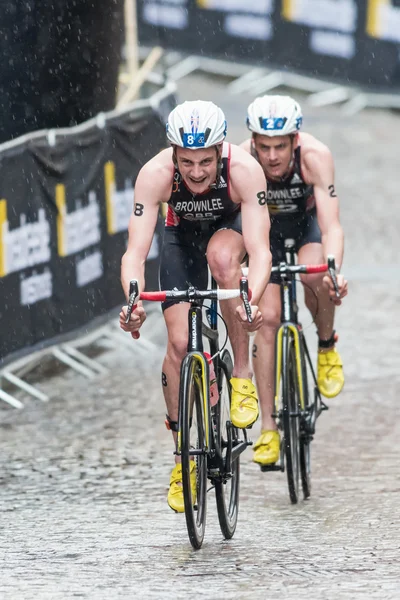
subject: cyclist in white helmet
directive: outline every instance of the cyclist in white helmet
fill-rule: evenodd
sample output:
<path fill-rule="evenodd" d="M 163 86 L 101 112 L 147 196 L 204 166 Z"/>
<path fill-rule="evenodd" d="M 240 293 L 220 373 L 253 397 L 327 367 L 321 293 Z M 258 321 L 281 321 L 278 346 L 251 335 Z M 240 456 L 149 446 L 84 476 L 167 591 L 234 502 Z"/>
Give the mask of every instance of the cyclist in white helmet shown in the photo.
<path fill-rule="evenodd" d="M 300 105 L 289 96 L 267 95 L 256 99 L 248 107 L 247 124 L 253 136 L 241 145 L 257 159 L 264 171 L 268 186 L 267 199 L 271 221 L 270 237 L 273 265 L 285 259 L 284 240 L 289 238 L 295 241 L 299 264 L 317 264 L 325 262 L 328 254 L 334 255 L 338 271 L 342 265 L 344 240 L 343 232 L 339 219 L 339 205 L 334 182 L 334 164 L 330 150 L 313 136 L 300 131 L 302 123 L 302 115 Z M 253 447 L 254 453 L 253 460 L 260 465 L 274 464 L 278 459 L 280 442 L 279 435 L 273 416 L 274 389 L 274 352 L 275 334 L 280 321 L 281 310 L 279 281 L 273 273 L 270 283 L 259 304 L 263 317 L 263 325 L 256 334 L 253 351 L 253 362 L 262 415 L 261 435 Z M 317 275 L 302 276 L 304 282 L 305 302 L 315 320 L 319 341 L 317 378 L 320 392 L 328 398 L 335 397 L 343 389 L 344 379 L 341 358 L 335 346 L 337 339 L 333 326 L 335 306 L 342 302 L 336 299 L 330 278 Z M 342 275 L 337 275 L 341 298 L 347 294 L 347 284 Z"/>
<path fill-rule="evenodd" d="M 207 264 L 221 289 L 238 287 L 241 271 L 240 265 L 246 251 L 249 257 L 249 286 L 252 291 L 253 324 L 248 324 L 243 309 L 236 300 L 221 302 L 221 308 L 227 323 L 234 356 L 234 366 L 232 382 L 233 394 L 230 418 L 236 427 L 249 428 L 258 417 L 258 401 L 249 362 L 248 331 L 256 330 L 262 323 L 262 315 L 256 306 L 268 283 L 271 265 L 269 234 L 270 224 L 268 210 L 265 204 L 266 182 L 262 169 L 255 159 L 241 148 L 225 143 L 226 123 L 223 111 L 211 102 L 193 101 L 178 105 L 168 116 L 167 135 L 172 147 L 162 151 L 143 166 L 136 180 L 133 213 L 130 220 L 128 248 L 122 259 L 121 280 L 127 297 L 131 278 L 139 279 L 139 289 L 145 290 L 144 265 L 149 251 L 161 203 L 168 203 L 160 268 L 160 285 L 162 289 L 187 289 L 188 285 L 203 289 L 207 288 L 208 278 Z M 180 365 L 187 348 L 187 303 L 165 302 L 163 308 L 168 334 L 168 345 L 162 373 L 162 381 L 167 410 L 167 425 L 176 437 L 178 414 L 178 394 Z M 178 513 L 184 511 L 180 458 L 176 457 L 176 464 L 171 475 L 167 504 Z M 121 311 L 120 326 L 135 335 L 145 319 L 145 310 L 139 302 L 129 323 L 125 325 L 126 306 Z M 193 487 L 196 487 L 195 461 L 192 466 Z"/>

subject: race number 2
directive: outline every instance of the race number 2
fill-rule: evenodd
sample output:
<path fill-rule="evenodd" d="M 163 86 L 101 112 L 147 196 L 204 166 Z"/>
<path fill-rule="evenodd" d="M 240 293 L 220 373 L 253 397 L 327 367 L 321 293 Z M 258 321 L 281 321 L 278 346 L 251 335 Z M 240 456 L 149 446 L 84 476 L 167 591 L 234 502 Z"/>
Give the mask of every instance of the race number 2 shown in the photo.
<path fill-rule="evenodd" d="M 335 198 L 337 197 L 334 185 L 332 184 L 328 186 L 328 188 L 330 193 L 330 197 Z"/>

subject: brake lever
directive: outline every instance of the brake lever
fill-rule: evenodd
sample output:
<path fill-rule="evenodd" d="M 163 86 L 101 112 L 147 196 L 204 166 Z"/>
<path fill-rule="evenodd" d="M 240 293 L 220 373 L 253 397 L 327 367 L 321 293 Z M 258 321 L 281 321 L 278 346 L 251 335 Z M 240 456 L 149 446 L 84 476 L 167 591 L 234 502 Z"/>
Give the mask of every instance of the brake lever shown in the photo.
<path fill-rule="evenodd" d="M 330 276 L 332 280 L 336 295 L 336 297 L 340 299 L 340 295 L 336 274 L 335 259 L 333 255 L 328 255 L 327 259 L 328 271 Z"/>
<path fill-rule="evenodd" d="M 135 306 L 135 302 L 139 296 L 138 280 L 134 279 L 130 281 L 129 296 L 127 311 L 125 323 L 126 324 L 130 321 L 130 317 Z"/>
<path fill-rule="evenodd" d="M 252 318 L 252 313 L 250 304 L 249 300 L 248 285 L 248 281 L 246 277 L 242 277 L 240 280 L 240 294 L 242 301 L 243 302 L 248 322 L 252 323 L 253 319 Z"/>

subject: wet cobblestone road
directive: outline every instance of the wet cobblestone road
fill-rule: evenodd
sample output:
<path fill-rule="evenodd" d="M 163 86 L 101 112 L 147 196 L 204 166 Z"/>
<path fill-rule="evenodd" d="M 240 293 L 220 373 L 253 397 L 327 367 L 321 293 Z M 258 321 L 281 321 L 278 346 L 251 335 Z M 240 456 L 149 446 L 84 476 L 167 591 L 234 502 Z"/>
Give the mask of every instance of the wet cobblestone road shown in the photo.
<path fill-rule="evenodd" d="M 344 269 L 349 279 L 350 294 L 338 312 L 337 325 L 347 378 L 345 389 L 320 419 L 313 447 L 313 487 L 311 500 L 290 506 L 284 474 L 263 474 L 251 461 L 251 449 L 243 455 L 241 503 L 237 533 L 228 543 L 220 535 L 213 499 L 210 494 L 205 542 L 201 551 L 193 552 L 187 538 L 184 516 L 172 513 L 166 505 L 166 492 L 173 459 L 170 436 L 163 426 L 164 409 L 159 378 L 164 332 L 160 315 L 150 318 L 146 332 L 160 342 L 160 351 L 144 362 L 123 349 L 101 353 L 99 360 L 111 368 L 110 375 L 100 377 L 96 385 L 68 371 L 37 385 L 53 397 L 48 405 L 29 398 L 23 411 L 0 407 L 0 467 L 1 555 L 0 596 L 1 600 L 50 599 L 186 598 L 190 597 L 240 599 L 395 599 L 400 598 L 400 543 L 399 512 L 400 484 L 398 391 L 400 383 L 399 300 L 400 296 L 398 182 L 397 142 L 400 132 L 400 116 L 390 112 L 366 111 L 354 117 L 343 117 L 336 108 L 312 110 L 303 102 L 307 129 L 332 147 L 337 165 L 337 189 L 342 203 L 342 220 L 346 235 L 346 257 Z M 231 140 L 239 143 L 247 133 L 241 124 L 249 96 L 225 97 L 224 83 L 193 76 L 184 80 L 185 97 L 211 99 L 225 107 Z M 313 346 L 316 338 L 311 325 L 307 331 Z"/>

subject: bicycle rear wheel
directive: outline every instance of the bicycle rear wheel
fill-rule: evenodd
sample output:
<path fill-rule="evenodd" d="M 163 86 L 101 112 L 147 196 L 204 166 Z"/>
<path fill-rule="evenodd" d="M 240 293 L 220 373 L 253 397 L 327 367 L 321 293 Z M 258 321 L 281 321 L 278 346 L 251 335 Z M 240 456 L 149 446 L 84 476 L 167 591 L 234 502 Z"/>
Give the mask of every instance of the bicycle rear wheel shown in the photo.
<path fill-rule="evenodd" d="M 304 499 L 310 498 L 311 493 L 311 445 L 312 437 L 309 432 L 307 426 L 307 422 L 310 417 L 311 406 L 310 402 L 307 369 L 306 356 L 304 349 L 305 341 L 301 334 L 300 340 L 302 351 L 302 364 L 304 407 L 303 416 L 300 421 L 300 431 L 299 450 L 300 470 L 302 487 Z"/>
<path fill-rule="evenodd" d="M 221 363 L 218 375 L 219 401 L 214 410 L 216 426 L 217 447 L 219 448 L 226 468 L 227 453 L 229 448 L 228 439 L 228 435 L 231 436 L 231 441 L 233 448 L 238 441 L 238 430 L 232 424 L 230 420 L 231 392 L 231 386 L 230 381 L 232 374 L 233 362 L 230 354 L 226 349 L 222 354 L 221 359 Z M 230 473 L 223 473 L 221 478 L 215 481 L 215 488 L 217 508 L 219 522 L 222 533 L 226 540 L 233 537 L 237 523 L 239 504 L 240 461 L 239 455 L 232 461 Z"/>
<path fill-rule="evenodd" d="M 285 330 L 283 336 L 282 369 L 282 419 L 284 438 L 284 445 L 285 461 L 290 500 L 294 504 L 298 502 L 299 490 L 300 457 L 299 449 L 300 443 L 300 404 L 294 342 L 293 337 L 289 330 Z"/>
<path fill-rule="evenodd" d="M 201 366 L 197 358 L 190 354 L 183 360 L 181 368 L 181 379 L 179 401 L 179 426 L 181 442 L 182 482 L 186 522 L 190 541 L 194 549 L 200 549 L 204 538 L 206 522 L 207 482 L 207 464 L 206 441 Z M 196 461 L 196 489 L 194 494 L 192 491 L 190 469 L 190 460 Z"/>

